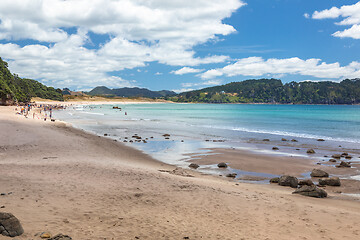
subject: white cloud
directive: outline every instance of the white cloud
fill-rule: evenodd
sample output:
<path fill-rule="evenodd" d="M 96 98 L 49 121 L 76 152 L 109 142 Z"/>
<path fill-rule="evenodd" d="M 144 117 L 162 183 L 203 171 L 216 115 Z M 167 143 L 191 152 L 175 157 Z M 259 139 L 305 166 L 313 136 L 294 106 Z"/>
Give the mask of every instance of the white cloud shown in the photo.
<path fill-rule="evenodd" d="M 183 68 L 173 71 L 169 72 L 174 74 L 177 75 L 182 75 L 190 73 L 198 73 L 204 71 L 204 69 L 198 69 L 187 67 L 183 67 Z"/>
<path fill-rule="evenodd" d="M 186 92 L 195 90 L 197 89 L 189 88 L 182 88 L 180 89 L 174 89 L 170 90 L 173 91 L 177 93 Z"/>
<path fill-rule="evenodd" d="M 185 88 L 190 87 L 202 87 L 207 86 L 218 85 L 222 83 L 222 80 L 220 79 L 212 79 L 214 80 L 202 81 L 204 82 L 190 83 L 184 83 L 180 84 Z"/>
<path fill-rule="evenodd" d="M 276 76 L 283 76 L 287 74 L 296 74 L 306 76 L 310 76 L 318 78 L 336 79 L 341 78 L 353 78 L 360 77 L 360 62 L 353 62 L 346 66 L 342 66 L 337 62 L 328 64 L 320 59 L 311 59 L 303 60 L 297 57 L 284 59 L 269 59 L 265 60 L 260 57 L 250 57 L 248 58 L 240 59 L 233 63 L 221 68 L 209 70 L 199 75 L 202 79 L 210 79 L 224 75 L 229 77 L 241 75 L 254 77 L 267 76 L 275 77 Z"/>
<path fill-rule="evenodd" d="M 307 13 L 305 13 L 304 16 L 305 18 L 309 19 L 310 17 L 311 16 Z"/>
<path fill-rule="evenodd" d="M 155 75 L 162 75 L 164 74 L 160 72 L 156 72 Z"/>
<path fill-rule="evenodd" d="M 335 7 L 334 7 L 320 11 L 315 11 L 312 16 L 313 19 L 334 19 L 340 17 L 345 18 L 341 21 L 335 23 L 338 25 L 344 25 L 351 26 L 351 27 L 342 31 L 338 31 L 333 34 L 333 36 L 342 38 L 347 37 L 353 38 L 356 39 L 360 39 L 360 2 L 355 3 L 357 4 L 349 5 L 345 5 L 339 8 Z"/>
<path fill-rule="evenodd" d="M 9 41 L 23 39 L 28 39 L 52 44 L 44 46 L 34 44 L 23 47 L 12 44 L 0 44 L 0 56 L 8 60 L 12 71 L 16 71 L 22 76 L 40 79 L 49 79 L 56 82 L 67 81 L 70 85 L 86 85 L 109 77 L 107 72 L 146 66 L 146 63 L 153 61 L 173 66 L 196 66 L 202 64 L 225 62 L 229 57 L 215 55 L 202 58 L 197 57 L 193 47 L 199 44 L 204 43 L 235 32 L 233 27 L 221 21 L 226 18 L 239 8 L 245 5 L 241 0 L 194 0 L 190 1 L 174 0 L 67 0 L 14 0 L 10 1 L 0 1 L 0 38 Z M 92 42 L 89 36 L 89 32 L 110 36 L 109 40 L 100 44 L 99 49 L 86 48 L 86 43 Z M 82 76 L 74 75 L 82 70 Z M 77 32 L 71 35 L 74 28 Z M 13 49 L 17 53 L 10 53 Z M 102 79 L 97 79 L 101 75 Z"/>

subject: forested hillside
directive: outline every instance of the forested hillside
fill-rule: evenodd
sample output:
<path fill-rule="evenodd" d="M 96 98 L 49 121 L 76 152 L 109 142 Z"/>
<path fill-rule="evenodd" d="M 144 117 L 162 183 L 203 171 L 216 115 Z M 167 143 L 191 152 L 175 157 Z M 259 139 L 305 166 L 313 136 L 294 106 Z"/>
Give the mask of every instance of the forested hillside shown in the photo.
<path fill-rule="evenodd" d="M 32 97 L 40 97 L 40 98 L 56 100 L 63 101 L 63 97 L 60 89 L 56 90 L 52 87 L 48 87 L 34 80 L 21 78 L 15 74 L 13 75 L 8 69 L 8 64 L 0 58 L 0 104 L 10 104 L 17 101 L 20 102 L 26 102 L 30 101 Z"/>
<path fill-rule="evenodd" d="M 104 86 L 98 86 L 86 94 L 88 94 L 93 96 L 97 96 L 118 97 L 142 97 L 155 98 L 159 98 L 167 96 L 172 96 L 176 95 L 176 93 L 171 91 L 164 90 L 160 91 L 152 91 L 148 89 L 144 88 L 136 88 L 138 87 L 130 88 L 126 88 L 110 89 Z"/>
<path fill-rule="evenodd" d="M 195 102 L 218 103 L 279 103 L 288 104 L 292 103 L 297 104 L 360 104 L 360 79 L 346 79 L 339 83 L 327 81 L 321 82 L 292 82 L 284 84 L 280 80 L 274 79 L 261 79 L 259 80 L 248 80 L 240 82 L 234 82 L 224 85 L 206 88 L 199 90 L 181 93 L 178 96 L 166 98 L 176 102 Z"/>

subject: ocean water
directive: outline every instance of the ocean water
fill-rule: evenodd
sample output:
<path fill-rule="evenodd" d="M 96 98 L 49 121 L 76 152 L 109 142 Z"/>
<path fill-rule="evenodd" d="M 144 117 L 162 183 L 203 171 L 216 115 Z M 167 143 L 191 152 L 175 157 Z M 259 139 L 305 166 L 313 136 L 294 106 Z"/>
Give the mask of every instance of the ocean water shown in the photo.
<path fill-rule="evenodd" d="M 97 105 L 79 105 L 54 113 L 56 118 L 72 123 L 76 127 L 101 135 L 108 134 L 108 136 L 119 141 L 128 141 L 132 135 L 137 134 L 143 138 L 148 138 L 147 143 L 132 143 L 131 145 L 145 152 L 162 161 L 178 165 L 186 165 L 191 153 L 208 154 L 210 148 L 225 147 L 241 148 L 273 153 L 267 145 L 263 146 L 262 139 L 268 138 L 272 144 L 282 144 L 281 138 L 299 140 L 291 146 L 301 147 L 314 146 L 320 148 L 339 148 L 358 151 L 360 147 L 360 106 L 336 105 L 271 105 L 249 104 L 187 104 L 165 103 L 153 103 L 149 104 L 119 104 Z M 162 134 L 171 134 L 170 139 L 165 139 Z M 294 151 L 289 148 L 288 153 L 294 155 Z M 113 109 L 113 105 L 122 109 Z M 324 142 L 316 141 L 321 138 Z"/>

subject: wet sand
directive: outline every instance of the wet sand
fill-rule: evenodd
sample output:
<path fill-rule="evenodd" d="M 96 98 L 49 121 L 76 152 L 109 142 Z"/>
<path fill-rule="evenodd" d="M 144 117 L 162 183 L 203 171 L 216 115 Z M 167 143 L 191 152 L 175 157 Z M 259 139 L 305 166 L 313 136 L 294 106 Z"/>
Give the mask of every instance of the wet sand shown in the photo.
<path fill-rule="evenodd" d="M 20 219 L 25 231 L 23 235 L 15 239 L 40 239 L 35 236 L 38 232 L 49 231 L 53 234 L 61 233 L 70 235 L 74 239 L 322 239 L 359 239 L 360 204 L 355 198 L 339 199 L 339 194 L 333 193 L 326 199 L 316 199 L 291 194 L 292 189 L 275 185 L 260 185 L 235 182 L 226 178 L 208 175 L 195 171 L 180 169 L 160 162 L 141 152 L 115 141 L 83 132 L 58 121 L 54 122 L 27 119 L 14 113 L 13 107 L 0 107 L 0 192 L 7 194 L 0 197 L 1 211 L 10 212 Z M 242 167 L 246 167 L 246 158 L 249 162 L 256 157 L 244 154 Z M 262 168 L 271 169 L 271 163 L 264 160 Z M 226 161 L 217 156 L 217 161 Z M 9 239 L 1 235 L 0 239 Z M 256 168 L 249 164 L 249 169 Z M 278 168 L 274 163 L 273 168 Z"/>

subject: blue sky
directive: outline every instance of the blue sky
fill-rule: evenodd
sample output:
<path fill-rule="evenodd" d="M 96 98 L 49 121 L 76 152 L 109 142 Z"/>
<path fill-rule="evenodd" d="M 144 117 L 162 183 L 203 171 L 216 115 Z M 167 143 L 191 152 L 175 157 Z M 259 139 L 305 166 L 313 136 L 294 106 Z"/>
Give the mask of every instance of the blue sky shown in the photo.
<path fill-rule="evenodd" d="M 178 92 L 249 79 L 270 78 L 280 78 L 283 82 L 308 80 L 315 81 L 339 81 L 343 79 L 360 77 L 360 60 L 358 54 L 360 50 L 360 1 L 324 0 L 185 0 L 118 0 L 67 0 L 10 0 L 0 2 L 0 56 L 9 63 L 10 70 L 22 77 L 35 79 L 50 86 L 63 88 L 67 87 L 73 90 L 89 90 L 96 86 L 103 85 L 113 88 L 122 87 L 143 87 L 155 90 L 170 89 Z"/>

